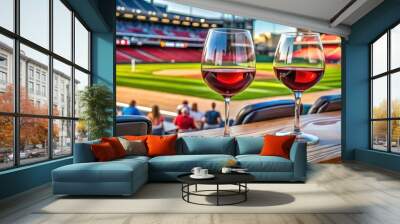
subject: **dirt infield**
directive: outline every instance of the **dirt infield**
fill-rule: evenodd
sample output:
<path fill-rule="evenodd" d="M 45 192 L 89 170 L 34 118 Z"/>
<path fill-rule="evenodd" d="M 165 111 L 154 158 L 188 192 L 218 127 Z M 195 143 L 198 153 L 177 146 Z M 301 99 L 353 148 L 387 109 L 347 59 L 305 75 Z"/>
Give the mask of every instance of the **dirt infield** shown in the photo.
<path fill-rule="evenodd" d="M 136 100 L 138 105 L 149 107 L 155 105 L 159 105 L 160 109 L 175 112 L 177 105 L 179 104 L 184 100 L 188 100 L 190 104 L 196 102 L 198 105 L 200 111 L 205 111 L 209 109 L 212 102 L 216 102 L 218 111 L 224 112 L 224 103 L 221 101 L 217 101 L 196 97 L 152 91 L 132 88 L 126 87 L 117 86 L 117 102 L 125 103 L 129 103 L 132 99 Z M 283 99 L 292 99 L 292 95 L 282 96 L 238 101 L 233 100 L 231 103 L 231 117 L 234 118 L 241 108 L 246 105 L 261 102 L 272 100 Z M 308 103 L 312 104 L 317 98 L 323 95 L 338 94 L 342 91 L 339 89 L 334 89 L 332 90 L 309 93 L 304 94 L 303 99 L 303 103 Z"/>
<path fill-rule="evenodd" d="M 202 77 L 201 72 L 199 69 L 164 69 L 162 70 L 155 71 L 151 74 L 155 75 L 164 76 L 185 77 L 196 78 L 200 78 Z M 257 71 L 256 74 L 255 78 L 258 79 L 271 79 L 275 78 L 275 76 L 273 72 L 263 71 Z"/>

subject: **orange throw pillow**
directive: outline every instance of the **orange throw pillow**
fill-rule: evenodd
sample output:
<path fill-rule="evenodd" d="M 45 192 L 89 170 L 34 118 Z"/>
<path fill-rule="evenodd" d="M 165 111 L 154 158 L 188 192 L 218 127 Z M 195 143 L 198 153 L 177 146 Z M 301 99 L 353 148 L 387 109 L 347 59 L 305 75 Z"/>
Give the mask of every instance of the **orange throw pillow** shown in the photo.
<path fill-rule="evenodd" d="M 117 158 L 117 157 L 115 154 L 115 152 L 111 144 L 107 142 L 103 142 L 98 144 L 93 144 L 91 145 L 91 149 L 97 161 L 101 162 L 113 160 Z"/>
<path fill-rule="evenodd" d="M 144 136 L 123 136 L 126 140 L 133 141 L 139 140 L 142 141 L 146 141 L 146 140 L 148 136 L 146 135 L 142 135 Z"/>
<path fill-rule="evenodd" d="M 269 135 L 265 135 L 264 138 L 264 144 L 262 149 L 260 153 L 260 155 L 265 156 L 278 156 L 290 159 L 290 149 L 296 138 L 296 136 L 294 135 L 282 136 Z"/>
<path fill-rule="evenodd" d="M 101 140 L 101 142 L 109 142 L 112 147 L 114 151 L 117 158 L 121 158 L 126 156 L 126 151 L 123 146 L 120 142 L 118 138 L 114 137 L 103 137 Z"/>
<path fill-rule="evenodd" d="M 177 135 L 162 136 L 150 135 L 149 134 L 146 141 L 148 149 L 148 156 L 152 157 L 166 155 L 175 155 L 176 153 L 176 146 L 175 148 L 176 143 Z"/>

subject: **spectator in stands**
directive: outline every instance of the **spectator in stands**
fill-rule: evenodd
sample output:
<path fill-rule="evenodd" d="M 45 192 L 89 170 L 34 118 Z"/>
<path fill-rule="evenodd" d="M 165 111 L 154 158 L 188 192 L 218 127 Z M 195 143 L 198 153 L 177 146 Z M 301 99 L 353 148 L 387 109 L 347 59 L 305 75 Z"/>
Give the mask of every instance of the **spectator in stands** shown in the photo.
<path fill-rule="evenodd" d="M 186 108 L 189 112 L 190 110 L 189 104 L 187 100 L 183 100 L 182 104 L 178 105 L 177 107 L 177 111 L 178 115 L 180 115 L 183 109 Z"/>
<path fill-rule="evenodd" d="M 216 111 L 216 103 L 214 102 L 213 101 L 211 105 L 212 109 L 206 112 L 203 119 L 204 119 L 204 129 L 211 129 L 220 127 L 221 117 L 220 112 Z"/>
<path fill-rule="evenodd" d="M 198 107 L 197 103 L 193 103 L 190 111 L 190 115 L 194 120 L 195 124 L 197 128 L 198 129 L 202 129 L 203 127 L 203 122 L 202 117 L 203 119 L 203 113 L 199 111 L 198 112 Z"/>
<path fill-rule="evenodd" d="M 187 108 L 183 108 L 181 111 L 181 114 L 176 117 L 174 121 L 174 123 L 178 128 L 178 132 L 184 132 L 189 131 L 197 129 L 196 128 L 194 121 L 192 117 L 190 117 L 189 113 L 190 113 L 188 109 Z"/>
<path fill-rule="evenodd" d="M 156 135 L 160 135 L 164 134 L 164 126 L 163 121 L 164 123 L 164 117 L 161 115 L 160 110 L 158 105 L 154 105 L 152 108 L 152 111 L 147 114 L 148 119 L 151 121 L 152 125 L 152 134 Z"/>
<path fill-rule="evenodd" d="M 129 105 L 129 107 L 124 108 L 122 112 L 122 115 L 142 115 L 140 111 L 137 109 L 136 105 L 136 101 L 134 100 L 132 100 Z"/>

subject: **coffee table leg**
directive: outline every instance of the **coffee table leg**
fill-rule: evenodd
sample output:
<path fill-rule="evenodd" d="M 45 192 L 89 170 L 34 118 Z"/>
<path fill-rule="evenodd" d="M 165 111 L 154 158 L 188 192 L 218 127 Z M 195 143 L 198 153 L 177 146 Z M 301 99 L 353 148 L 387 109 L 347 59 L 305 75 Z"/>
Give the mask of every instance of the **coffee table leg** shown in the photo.
<path fill-rule="evenodd" d="M 219 184 L 217 184 L 217 206 L 219 206 Z"/>
<path fill-rule="evenodd" d="M 247 181 L 245 184 L 245 190 L 244 188 L 245 192 L 245 201 L 247 201 L 247 191 L 248 193 L 247 185 Z"/>

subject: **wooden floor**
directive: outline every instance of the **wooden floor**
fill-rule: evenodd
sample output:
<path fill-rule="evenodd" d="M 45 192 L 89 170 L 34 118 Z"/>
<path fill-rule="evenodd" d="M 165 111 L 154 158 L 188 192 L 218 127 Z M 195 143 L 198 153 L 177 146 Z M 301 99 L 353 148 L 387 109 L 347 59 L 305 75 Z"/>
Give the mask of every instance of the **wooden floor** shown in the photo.
<path fill-rule="evenodd" d="M 400 174 L 392 173 L 360 164 L 345 163 L 343 164 L 315 164 L 310 167 L 308 182 L 317 183 L 347 201 L 362 201 L 366 206 L 362 208 L 361 213 L 351 214 L 232 214 L 120 214 L 40 214 L 34 213 L 38 208 L 53 200 L 49 186 L 45 186 L 4 201 L 0 202 L 0 223 L 25 223 L 29 224 L 72 223 L 78 223 L 91 224 L 95 223 L 114 224 L 128 224 L 132 223 L 143 224 L 187 224 L 218 224 L 222 223 L 237 224 L 241 223 L 245 224 L 262 223 L 272 224 L 277 223 L 302 223 L 306 224 L 321 223 L 359 223 L 400 224 Z"/>

